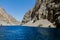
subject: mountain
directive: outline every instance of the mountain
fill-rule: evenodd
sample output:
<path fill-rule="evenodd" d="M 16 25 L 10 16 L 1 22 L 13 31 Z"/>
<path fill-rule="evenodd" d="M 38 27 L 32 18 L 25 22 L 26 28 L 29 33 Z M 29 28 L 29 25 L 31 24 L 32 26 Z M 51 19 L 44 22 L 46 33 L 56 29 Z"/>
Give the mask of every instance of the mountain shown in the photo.
<path fill-rule="evenodd" d="M 0 25 L 19 25 L 21 23 L 19 22 L 14 18 L 8 14 L 6 12 L 1 6 L 0 9 Z"/>
<path fill-rule="evenodd" d="M 41 20 L 46 20 L 50 22 L 49 25 L 51 22 L 52 26 L 53 24 L 55 28 L 56 27 L 60 26 L 60 0 L 37 0 L 35 5 L 33 9 L 30 10 L 25 14 L 21 23 L 21 25 L 24 25 L 25 23 L 25 27 L 26 25 L 27 27 L 26 22 L 27 24 L 33 20 L 33 24 L 34 23 L 38 21 L 39 21 L 38 23 L 40 24 L 45 21 L 40 22 L 40 21 L 39 20 L 43 19 Z M 42 24 L 43 26 L 46 22 Z M 50 24 L 49 27 L 51 26 Z M 36 24 L 35 23 L 35 25 L 36 25 Z M 47 25 L 48 25 L 48 24 L 47 23 Z"/>

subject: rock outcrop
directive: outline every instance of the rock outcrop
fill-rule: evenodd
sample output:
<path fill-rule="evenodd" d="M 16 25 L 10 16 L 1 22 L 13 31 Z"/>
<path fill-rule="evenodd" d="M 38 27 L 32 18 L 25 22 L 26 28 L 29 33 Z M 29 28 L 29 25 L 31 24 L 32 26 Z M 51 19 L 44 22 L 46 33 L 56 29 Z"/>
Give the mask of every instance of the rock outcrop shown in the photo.
<path fill-rule="evenodd" d="M 0 25 L 19 25 L 21 23 L 19 22 L 11 16 L 8 14 L 6 12 L 1 6 L 0 9 Z"/>
<path fill-rule="evenodd" d="M 44 19 L 41 19 L 33 23 L 33 20 L 29 22 L 24 24 L 23 26 L 27 26 L 34 27 L 40 27 L 51 28 L 56 28 L 53 24 L 46 19 L 42 20 Z"/>
<path fill-rule="evenodd" d="M 60 26 L 60 0 L 37 0 L 35 5 L 33 9 L 28 11 L 23 18 L 21 25 L 22 25 L 29 22 L 29 21 L 34 20 L 33 22 L 35 22 L 42 19 L 46 19 L 53 24 L 53 25 L 57 27 Z"/>
<path fill-rule="evenodd" d="M 21 25 L 22 25 L 30 21 L 31 21 L 31 19 L 32 9 L 30 10 L 25 14 L 23 19 L 21 23 Z"/>

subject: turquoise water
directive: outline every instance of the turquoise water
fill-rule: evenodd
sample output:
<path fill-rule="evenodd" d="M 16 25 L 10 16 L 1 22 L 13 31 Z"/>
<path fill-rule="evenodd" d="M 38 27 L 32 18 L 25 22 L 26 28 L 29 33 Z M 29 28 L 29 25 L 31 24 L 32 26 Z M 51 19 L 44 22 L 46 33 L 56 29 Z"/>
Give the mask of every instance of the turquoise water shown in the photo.
<path fill-rule="evenodd" d="M 1 26 L 0 29 L 0 40 L 60 40 L 60 29 L 47 28 L 34 27 L 21 26 Z"/>

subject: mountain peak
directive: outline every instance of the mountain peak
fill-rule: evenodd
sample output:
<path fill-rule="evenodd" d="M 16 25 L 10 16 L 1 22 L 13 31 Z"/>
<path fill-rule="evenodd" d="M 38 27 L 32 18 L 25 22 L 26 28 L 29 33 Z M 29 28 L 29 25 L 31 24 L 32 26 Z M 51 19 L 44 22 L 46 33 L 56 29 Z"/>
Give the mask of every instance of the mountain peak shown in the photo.
<path fill-rule="evenodd" d="M 0 24 L 5 25 L 19 25 L 20 23 L 14 18 L 10 15 L 6 13 L 8 12 L 4 11 L 6 10 L 4 9 L 0 6 Z"/>
<path fill-rule="evenodd" d="M 0 6 L 0 10 L 3 10 L 3 7 Z"/>
<path fill-rule="evenodd" d="M 2 8 L 0 5 L 0 10 Z"/>

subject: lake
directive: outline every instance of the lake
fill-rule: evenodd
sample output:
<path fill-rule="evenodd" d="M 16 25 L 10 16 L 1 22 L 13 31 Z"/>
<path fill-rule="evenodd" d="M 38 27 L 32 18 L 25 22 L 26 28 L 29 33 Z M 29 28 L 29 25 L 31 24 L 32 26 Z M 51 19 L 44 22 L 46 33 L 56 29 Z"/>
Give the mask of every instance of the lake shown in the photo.
<path fill-rule="evenodd" d="M 60 40 L 60 29 L 51 28 L 47 28 L 35 27 L 22 26 L 0 26 L 0 40 Z"/>

